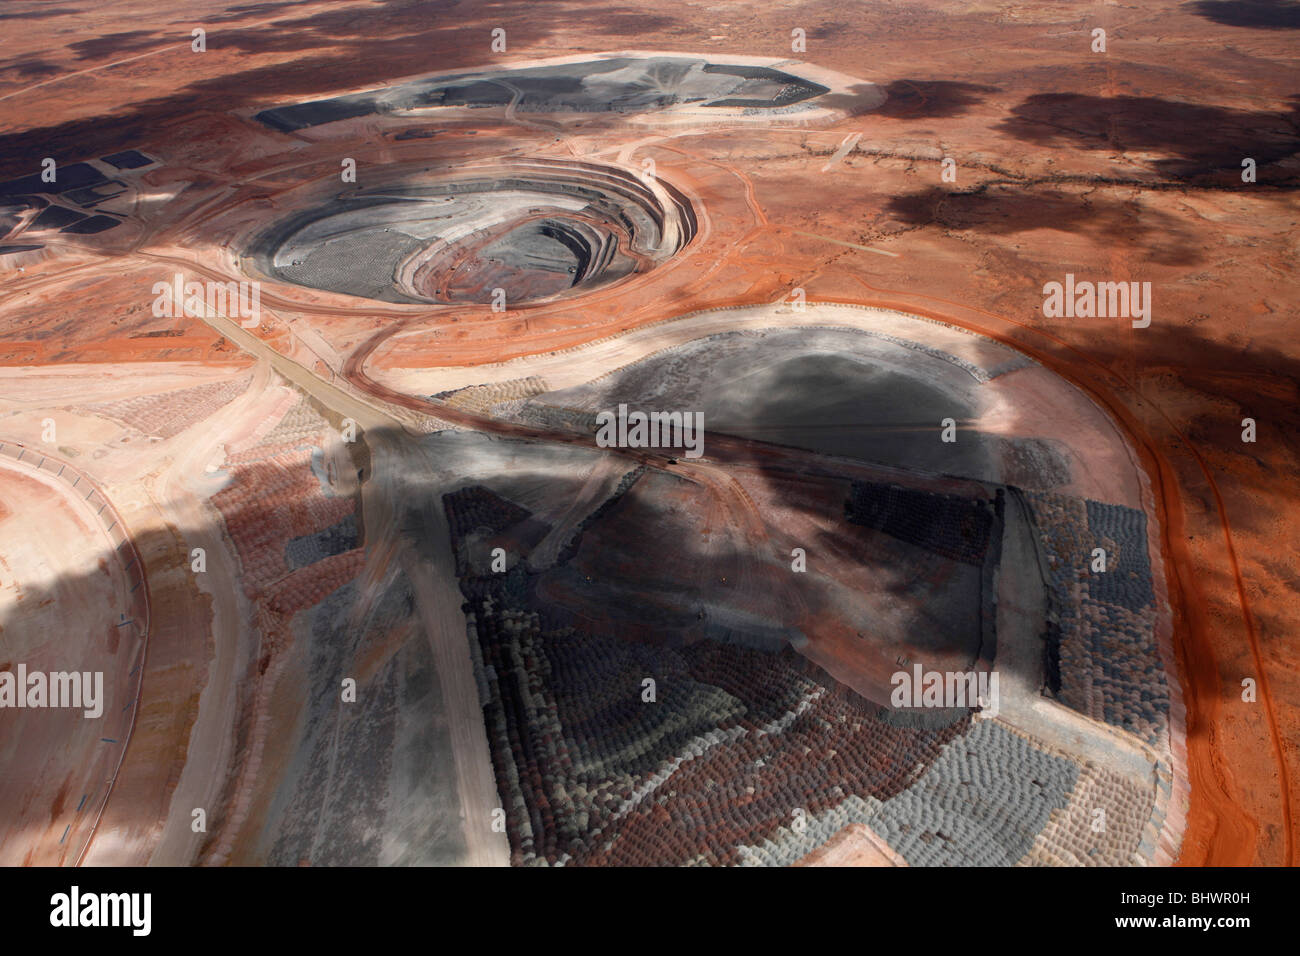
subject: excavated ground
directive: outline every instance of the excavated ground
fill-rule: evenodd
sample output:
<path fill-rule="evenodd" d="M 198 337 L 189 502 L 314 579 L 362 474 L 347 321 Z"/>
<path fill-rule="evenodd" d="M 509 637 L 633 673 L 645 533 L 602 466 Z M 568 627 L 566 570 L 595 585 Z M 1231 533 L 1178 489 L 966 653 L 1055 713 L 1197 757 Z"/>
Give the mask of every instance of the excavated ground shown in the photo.
<path fill-rule="evenodd" d="M 488 20 L 439 26 L 418 3 L 378 19 L 339 5 L 229 11 L 204 58 L 161 34 L 116 35 L 105 13 L 71 1 L 105 42 L 77 47 L 16 35 L 0 84 L 6 111 L 0 343 L 6 436 L 35 446 L 53 416 L 59 449 L 101 487 L 135 540 L 152 606 L 139 716 L 93 829 L 56 793 L 4 847 L 22 858 L 85 832 L 87 862 L 792 862 L 822 845 L 893 863 L 1290 862 L 1292 837 L 1295 568 L 1275 544 L 1295 522 L 1294 376 L 1289 369 L 1296 139 L 1284 33 L 1166 2 L 1146 20 L 1112 22 L 1113 54 L 1092 55 L 1073 11 L 1032 3 L 1007 19 L 941 2 L 808 25 L 809 51 L 790 61 L 787 13 L 758 9 L 743 24 L 700 5 L 598 22 L 606 48 L 690 46 L 700 54 L 591 54 L 589 14 L 565 2 L 511 21 L 511 49 L 561 53 L 548 62 L 491 56 Z M 997 720 L 926 722 L 880 709 L 889 650 L 939 662 L 978 659 L 987 647 L 990 594 L 1007 705 Z M 706 458 L 593 448 L 589 418 L 605 401 L 699 405 L 713 425 Z M 1041 286 L 1066 274 L 1154 282 L 1154 323 L 1043 318 Z M 213 282 L 262 280 L 261 320 L 154 312 L 152 288 L 178 274 Z M 945 408 L 960 437 L 946 452 L 930 439 Z M 1117 558 L 1106 578 L 1082 570 L 1095 546 Z M 34 176 L 32 155 L 60 157 L 58 183 Z M 1097 805 L 1116 823 L 1100 838 L 1088 826 Z M 194 806 L 209 807 L 210 833 L 189 829 Z M 494 545 L 509 552 L 508 573 L 484 565 Z M 358 680 L 359 707 L 339 700 L 342 679 Z M 1243 151 L 1259 164 L 1259 182 L 1241 181 Z M 1260 421 L 1259 442 L 1240 441 L 1244 416 Z M 930 602 L 932 621 L 889 620 Z M 806 576 L 789 568 L 794 546 L 809 552 Z M 652 674 L 662 690 L 654 708 L 640 694 Z M 498 804 L 509 810 L 506 835 L 489 826 Z M 339 182 L 342 160 L 356 160 L 357 183 Z M 206 548 L 208 571 L 192 572 L 192 548 Z M 969 779 L 998 782 L 970 803 Z M 720 806 L 750 808 L 711 827 Z M 922 316 L 939 341 L 907 330 Z"/>

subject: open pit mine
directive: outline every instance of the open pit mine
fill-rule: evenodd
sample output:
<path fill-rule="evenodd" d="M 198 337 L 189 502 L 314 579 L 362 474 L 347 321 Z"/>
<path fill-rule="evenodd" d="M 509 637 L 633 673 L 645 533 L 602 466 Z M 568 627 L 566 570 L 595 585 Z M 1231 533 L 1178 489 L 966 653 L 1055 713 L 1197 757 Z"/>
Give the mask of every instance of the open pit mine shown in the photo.
<path fill-rule="evenodd" d="M 1295 99 L 1276 63 L 1296 61 L 1295 34 L 1214 13 L 1222 5 L 1158 2 L 1160 25 L 1109 7 L 1034 2 L 1004 14 L 940 2 L 775 9 L 681 3 L 612 11 L 581 4 L 460 4 L 454 19 L 434 3 L 207 3 L 191 12 L 146 0 L 129 28 L 112 29 L 97 5 L 14 3 L 36 27 L 0 47 L 0 865 L 1091 866 L 1291 864 L 1299 692 L 1300 583 L 1289 539 L 1297 511 L 1295 191 L 1300 184 Z M 1141 311 L 1045 308 L 1069 275 L 1143 290 Z"/>

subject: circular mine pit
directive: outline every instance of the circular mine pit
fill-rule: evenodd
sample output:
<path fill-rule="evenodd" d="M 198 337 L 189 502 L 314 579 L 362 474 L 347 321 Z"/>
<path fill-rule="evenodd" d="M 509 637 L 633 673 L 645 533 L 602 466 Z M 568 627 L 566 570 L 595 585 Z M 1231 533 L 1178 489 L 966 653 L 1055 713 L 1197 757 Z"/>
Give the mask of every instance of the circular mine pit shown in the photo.
<path fill-rule="evenodd" d="M 297 132 L 376 116 L 417 118 L 503 108 L 507 113 L 586 116 L 596 113 L 611 113 L 652 121 L 703 123 L 752 119 L 763 123 L 782 118 L 801 120 L 831 114 L 851 115 L 877 108 L 885 99 L 885 92 L 871 83 L 809 64 L 788 60 L 726 55 L 722 62 L 693 54 L 629 52 L 554 58 L 506 68 L 489 67 L 469 72 L 443 72 L 409 78 L 376 90 L 272 107 L 254 114 L 258 121 L 279 132 Z"/>
<path fill-rule="evenodd" d="M 318 290 L 395 303 L 519 305 L 588 291 L 652 269 L 676 255 L 694 237 L 698 222 L 688 197 L 660 179 L 647 180 L 625 169 L 584 163 L 535 160 L 475 167 L 453 175 L 409 174 L 375 187 L 343 193 L 325 202 L 311 203 L 254 240 L 249 255 L 263 274 Z"/>

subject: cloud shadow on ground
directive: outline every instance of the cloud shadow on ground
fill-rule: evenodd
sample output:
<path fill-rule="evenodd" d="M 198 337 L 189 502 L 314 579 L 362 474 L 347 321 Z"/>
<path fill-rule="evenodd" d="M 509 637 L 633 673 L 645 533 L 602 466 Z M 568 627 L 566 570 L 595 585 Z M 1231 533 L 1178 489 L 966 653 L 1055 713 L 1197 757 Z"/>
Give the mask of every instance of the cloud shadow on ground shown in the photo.
<path fill-rule="evenodd" d="M 1291 0 L 1201 0 L 1188 5 L 1198 15 L 1221 25 L 1238 27 L 1270 29 L 1300 29 L 1300 4 Z"/>

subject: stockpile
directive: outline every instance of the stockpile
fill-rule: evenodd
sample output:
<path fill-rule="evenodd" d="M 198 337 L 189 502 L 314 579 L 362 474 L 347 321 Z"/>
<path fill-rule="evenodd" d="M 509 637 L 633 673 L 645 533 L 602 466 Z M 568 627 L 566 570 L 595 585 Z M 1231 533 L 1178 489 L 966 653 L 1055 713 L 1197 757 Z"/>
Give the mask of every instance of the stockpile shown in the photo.
<path fill-rule="evenodd" d="M 684 645 L 636 643 L 601 631 L 599 625 L 558 626 L 538 597 L 526 561 L 499 575 L 461 561 L 461 588 L 490 747 L 514 865 L 784 865 L 797 861 L 851 823 L 867 823 L 912 865 L 1013 864 L 1025 858 L 1049 820 L 1058 825 L 1041 853 L 1085 852 L 1066 808 L 1078 774 L 1075 764 L 990 721 L 972 722 L 968 714 L 948 715 L 948 723 L 908 724 L 845 687 L 787 646 L 776 652 L 706 640 Z M 485 488 L 472 486 L 443 497 L 456 552 L 464 551 L 466 536 L 507 533 L 530 512 Z M 1113 787 L 1107 798 L 1115 834 L 1098 852 L 1108 861 L 1126 853 L 1141 810 L 1135 794 L 1096 774 L 1096 786 Z M 949 513 L 978 529 L 981 511 L 957 499 Z M 654 700 L 645 700 L 645 679 L 654 680 Z M 625 476 L 621 491 L 635 481 L 636 471 Z"/>
<path fill-rule="evenodd" d="M 988 501 L 905 488 L 894 484 L 854 481 L 845 507 L 847 520 L 887 533 L 899 539 L 950 559 L 981 566 L 988 548 L 993 521 L 993 511 Z"/>
<path fill-rule="evenodd" d="M 1069 760 L 1049 754 L 991 720 L 979 720 L 968 734 L 950 743 L 908 791 L 886 802 L 870 824 L 912 866 L 1002 866 L 1015 864 L 1027 853 L 1053 812 L 1064 807 L 1076 781 L 1077 769 Z"/>
<path fill-rule="evenodd" d="M 443 505 L 448 521 L 455 554 L 457 576 L 462 577 L 471 574 L 473 569 L 466 544 L 468 537 L 498 534 L 529 517 L 532 513 L 481 485 L 465 487 L 443 495 Z M 487 568 L 479 568 L 480 573 Z"/>
<path fill-rule="evenodd" d="M 1121 506 L 1086 500 L 1087 526 L 1097 542 L 1108 542 L 1108 571 L 1104 574 L 1092 575 L 1088 580 L 1090 595 L 1096 602 L 1114 605 L 1136 613 L 1154 606 L 1151 572 L 1148 556 L 1146 517 L 1142 511 Z"/>
<path fill-rule="evenodd" d="M 317 604 L 340 587 L 353 579 L 361 570 L 364 563 L 364 553 L 360 548 L 336 555 L 327 557 L 292 573 L 278 581 L 268 602 L 268 607 L 277 612 L 289 615 Z"/>
<path fill-rule="evenodd" d="M 478 602 L 467 617 L 479 646 L 488 697 L 483 706 L 515 864 L 651 865 L 734 865 L 752 861 L 767 840 L 779 847 L 797 818 L 813 825 L 813 834 L 824 842 L 838 821 L 856 822 L 863 807 L 902 792 L 945 742 L 966 729 L 965 721 L 935 732 L 889 725 L 878 718 L 879 708 L 833 682 L 790 649 L 775 654 L 706 642 L 682 648 L 657 647 L 548 627 L 539 613 L 506 607 L 489 597 Z M 642 680 L 655 679 L 656 701 L 642 700 Z M 766 850 L 768 857 L 786 859 L 795 850 Z"/>
<path fill-rule="evenodd" d="M 544 380 L 536 376 L 529 377 L 490 384 L 469 386 L 438 397 L 444 399 L 447 405 L 480 414 L 489 415 L 493 414 L 492 407 L 502 402 L 521 401 L 548 391 L 547 386 Z"/>
<path fill-rule="evenodd" d="M 476 532 L 498 533 L 522 521 L 530 515 L 530 511 L 497 494 L 485 486 L 475 484 L 443 495 L 443 501 L 452 536 L 457 540 Z"/>
<path fill-rule="evenodd" d="M 1152 745 L 1160 741 L 1168 725 L 1169 692 L 1155 632 L 1156 613 L 1148 551 L 1145 514 L 1135 509 L 1051 494 L 1026 493 L 1046 555 L 1051 622 L 1047 638 L 1057 646 L 1048 648 L 1049 664 L 1055 660 L 1059 673 L 1049 675 L 1049 686 L 1058 686 L 1061 702 L 1093 718 L 1127 729 Z M 1107 571 L 1092 572 L 1092 553 L 1097 547 L 1106 550 Z"/>
<path fill-rule="evenodd" d="M 790 866 L 829 841 L 845 827 L 855 823 L 866 823 L 884 806 L 880 800 L 869 796 L 864 798 L 849 796 L 843 803 L 817 815 L 804 817 L 798 829 L 793 825 L 780 828 L 774 836 L 755 846 L 742 846 L 738 850 L 742 866 Z"/>
<path fill-rule="evenodd" d="M 170 438 L 208 417 L 245 391 L 251 379 L 251 375 L 243 375 L 226 381 L 210 383 L 176 391 L 134 397 L 117 401 L 88 405 L 83 408 L 92 414 L 116 420 L 146 435 Z"/>
<path fill-rule="evenodd" d="M 312 467 L 312 453 L 336 437 L 332 428 L 304 402 L 297 403 L 269 432 L 229 451 L 225 465 L 231 481 L 210 500 L 220 512 L 243 569 L 240 578 L 247 596 L 258 604 L 272 631 L 298 610 L 315 604 L 359 572 L 361 561 L 353 498 L 333 496 L 322 486 Z"/>
<path fill-rule="evenodd" d="M 1066 806 L 1053 811 L 1029 854 L 1020 861 L 1020 865 L 1051 866 L 1115 866 L 1146 865 L 1150 857 L 1142 852 L 1142 838 L 1154 811 L 1154 788 L 1142 789 L 1123 775 L 1089 761 L 1079 768 L 1077 783 Z"/>
<path fill-rule="evenodd" d="M 295 447 L 303 445 L 310 447 L 323 446 L 327 441 L 336 440 L 336 432 L 328 422 L 313 409 L 309 402 L 304 399 L 295 404 L 265 437 L 260 444 L 267 446 L 286 445 Z"/>
<path fill-rule="evenodd" d="M 502 418 L 506 418 L 537 427 L 556 430 L 572 430 L 592 434 L 598 430 L 597 413 L 586 409 L 562 407 L 527 400 L 523 401 L 507 402 L 494 407 L 493 414 Z"/>
<path fill-rule="evenodd" d="M 212 497 L 212 502 L 224 516 L 227 532 L 238 552 L 243 572 L 240 578 L 246 594 L 253 598 L 291 570 L 285 562 L 284 541 L 308 530 L 295 520 L 302 501 L 311 494 L 317 483 L 309 470 L 310 454 L 304 452 L 283 452 L 266 459 L 231 469 L 233 481 Z"/>
<path fill-rule="evenodd" d="M 316 562 L 356 548 L 360 541 L 354 513 L 350 510 L 342 519 L 317 532 L 291 539 L 285 546 L 285 561 L 289 568 L 296 570 Z M 330 501 L 346 501 L 346 499 L 326 499 Z M 352 502 L 346 502 L 350 507 Z"/>
<path fill-rule="evenodd" d="M 563 564 L 576 556 L 580 548 L 583 535 L 588 528 L 611 510 L 642 476 L 647 469 L 643 464 L 625 473 L 612 493 L 596 510 L 585 516 L 576 526 L 573 534 L 557 554 L 557 563 Z"/>

